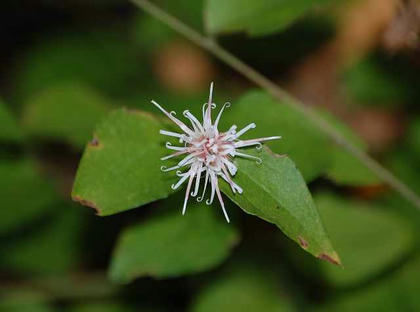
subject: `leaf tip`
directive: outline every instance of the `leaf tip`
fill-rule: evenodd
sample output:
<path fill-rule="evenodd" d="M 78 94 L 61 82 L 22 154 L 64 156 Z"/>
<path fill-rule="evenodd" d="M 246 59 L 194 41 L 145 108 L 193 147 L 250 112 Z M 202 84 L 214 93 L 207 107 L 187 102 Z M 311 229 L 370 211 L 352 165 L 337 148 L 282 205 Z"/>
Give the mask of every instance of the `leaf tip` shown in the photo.
<path fill-rule="evenodd" d="M 336 252 L 335 251 L 330 254 L 321 253 L 316 257 L 318 258 L 325 261 L 329 262 L 335 265 L 340 266 L 342 265 L 341 262 L 340 258 Z"/>
<path fill-rule="evenodd" d="M 97 215 L 102 215 L 102 212 L 97 205 L 93 202 L 85 199 L 78 195 L 72 195 L 72 200 L 77 202 L 84 206 L 86 206 L 94 209 L 95 210 Z"/>

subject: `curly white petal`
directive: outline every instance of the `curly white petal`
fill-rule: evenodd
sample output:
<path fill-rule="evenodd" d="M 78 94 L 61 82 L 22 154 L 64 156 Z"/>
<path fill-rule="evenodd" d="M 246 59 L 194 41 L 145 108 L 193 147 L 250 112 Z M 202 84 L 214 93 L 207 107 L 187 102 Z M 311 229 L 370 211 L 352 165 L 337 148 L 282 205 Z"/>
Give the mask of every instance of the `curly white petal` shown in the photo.
<path fill-rule="evenodd" d="M 233 157 L 240 157 L 254 160 L 260 164 L 262 160 L 258 157 L 240 152 L 236 149 L 255 145 L 258 149 L 262 147 L 262 142 L 279 139 L 280 137 L 276 136 L 247 140 L 238 139 L 248 131 L 256 127 L 255 123 L 251 123 L 237 132 L 237 125 L 232 125 L 227 132 L 219 132 L 218 126 L 225 108 L 230 106 L 230 103 L 225 103 L 219 112 L 213 125 L 211 118 L 211 111 L 217 106 L 213 101 L 213 82 L 210 86 L 208 102 L 204 104 L 202 109 L 203 119 L 202 123 L 186 109 L 183 114 L 191 123 L 192 129 L 174 116 L 175 112 L 168 112 L 154 101 L 151 102 L 184 132 L 180 133 L 164 130 L 158 131 L 163 135 L 178 138 L 180 143 L 185 143 L 185 146 L 175 146 L 169 142 L 165 143 L 167 148 L 176 152 L 163 157 L 160 160 L 166 160 L 180 156 L 184 156 L 177 165 L 169 168 L 162 166 L 161 170 L 165 172 L 176 170 L 176 175 L 181 178 L 175 183 L 171 187 L 176 190 L 188 180 L 186 190 L 182 213 L 185 214 L 189 196 L 195 197 L 199 194 L 200 184 L 203 173 L 205 173 L 204 184 L 202 194 L 196 198 L 198 202 L 203 200 L 209 183 L 211 187 L 210 195 L 206 202 L 209 206 L 214 201 L 214 197 L 217 196 L 227 222 L 230 222 L 223 200 L 220 190 L 218 181 L 219 177 L 226 181 L 230 186 L 233 192 L 241 194 L 244 190 L 232 180 L 238 169 L 236 165 L 233 161 Z M 195 178 L 195 184 L 192 192 L 191 189 Z"/>

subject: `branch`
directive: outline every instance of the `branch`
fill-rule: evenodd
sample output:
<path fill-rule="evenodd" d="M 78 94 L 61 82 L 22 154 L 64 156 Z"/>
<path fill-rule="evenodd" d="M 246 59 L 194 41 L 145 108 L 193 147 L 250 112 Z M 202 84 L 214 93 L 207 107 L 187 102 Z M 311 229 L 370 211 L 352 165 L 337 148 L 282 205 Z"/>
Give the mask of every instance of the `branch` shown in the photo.
<path fill-rule="evenodd" d="M 264 89 L 276 98 L 303 114 L 317 126 L 337 144 L 341 146 L 361 162 L 381 179 L 410 202 L 418 209 L 420 209 L 420 197 L 384 167 L 362 150 L 349 141 L 336 129 L 310 107 L 290 95 L 280 87 L 216 43 L 215 41 L 201 34 L 147 0 L 129 0 L 134 4 L 165 24 L 178 32 L 199 46 L 211 53 L 229 66 L 237 71 L 254 83 Z"/>

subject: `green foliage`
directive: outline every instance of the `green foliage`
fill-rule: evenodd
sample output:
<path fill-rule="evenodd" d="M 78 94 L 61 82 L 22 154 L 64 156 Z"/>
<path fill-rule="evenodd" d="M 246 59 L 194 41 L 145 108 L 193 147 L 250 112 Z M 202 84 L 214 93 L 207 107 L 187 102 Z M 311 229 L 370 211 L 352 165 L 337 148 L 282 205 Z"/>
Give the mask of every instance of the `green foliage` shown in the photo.
<path fill-rule="evenodd" d="M 326 151 L 328 148 L 329 142 L 325 137 L 315 126 L 308 122 L 302 114 L 291 108 L 287 105 L 278 101 L 263 91 L 259 91 L 255 90 L 247 93 L 239 98 L 226 112 L 221 120 L 222 130 L 227 129 L 234 123 L 240 128 L 245 126 L 251 122 L 255 122 L 257 127 L 243 136 L 245 139 L 278 135 L 282 136 L 282 140 L 276 140 L 266 143 L 275 153 L 287 155 L 293 160 L 307 181 L 311 181 L 326 171 L 331 161 L 331 157 Z"/>
<path fill-rule="evenodd" d="M 310 253 L 317 257 L 335 264 L 341 263 L 339 257 L 335 252 L 322 225 L 319 215 L 304 180 L 292 161 L 288 157 L 275 155 L 268 150 L 263 150 L 261 154 L 246 151 L 250 154 L 259 157 L 263 160 L 261 165 L 249 160 L 243 159 L 236 160 L 238 172 L 234 179 L 244 190 L 243 194 L 233 194 L 226 182 L 222 186 L 222 191 L 226 194 L 246 212 L 276 225 L 289 237 Z"/>
<path fill-rule="evenodd" d="M 394 171 L 397 175 L 401 179 L 415 191 L 420 193 L 420 164 L 418 161 L 418 157 L 413 151 L 406 147 L 401 147 L 400 149 L 390 154 L 387 161 L 388 166 Z"/>
<path fill-rule="evenodd" d="M 408 98 L 408 87 L 400 80 L 398 76 L 394 76 L 386 71 L 381 65 L 372 58 L 365 58 L 348 69 L 343 74 L 343 80 L 347 91 L 353 100 L 361 103 L 387 105 L 402 101 Z"/>
<path fill-rule="evenodd" d="M 144 113 L 119 110 L 113 113 L 100 124 L 95 134 L 96 144 L 88 144 L 78 171 L 72 195 L 73 199 L 96 209 L 100 215 L 114 214 L 167 196 L 172 192 L 170 187 L 175 175 L 161 173 L 160 168 L 162 162 L 158 159 L 164 154 L 163 139 L 158 130 L 164 127 L 158 120 Z M 248 160 L 237 160 L 240 173 L 234 178 L 245 190 L 243 195 L 233 196 L 226 185 L 221 189 L 245 211 L 277 225 L 291 238 L 311 253 L 319 257 L 338 263 L 339 261 L 324 231 L 315 207 L 302 177 L 292 161 L 286 157 L 279 158 L 264 151 L 262 155 L 263 163 L 259 166 Z"/>
<path fill-rule="evenodd" d="M 414 234 L 409 224 L 395 213 L 388 210 L 383 206 L 370 204 L 359 201 L 349 201 L 328 193 L 315 196 L 315 201 L 319 209 L 320 213 L 331 236 L 331 240 L 342 258 L 344 268 L 338 268 L 326 265 L 322 267 L 329 281 L 339 286 L 354 284 L 361 282 L 380 273 L 388 267 L 394 264 L 415 247 Z"/>
<path fill-rule="evenodd" d="M 192 312 L 201 312 L 224 311 L 238 312 L 247 311 L 263 311 L 270 312 L 295 311 L 289 299 L 276 280 L 271 273 L 256 267 L 246 266 L 234 269 L 212 281 L 200 292 L 191 309 Z"/>
<path fill-rule="evenodd" d="M 56 200 L 56 196 L 52 187 L 44 178 L 39 175 L 35 164 L 32 160 L 23 158 L 24 159 L 10 160 L 2 159 L 0 163 L 0 233 L 4 234 L 9 231 L 14 230 L 23 225 L 27 224 L 36 217 L 40 217 L 50 210 L 51 206 Z"/>
<path fill-rule="evenodd" d="M 345 312 L 362 311 L 382 312 L 383 311 L 416 311 L 420 309 L 420 302 L 418 294 L 420 290 L 419 284 L 420 274 L 420 258 L 417 257 L 391 275 L 384 279 L 368 286 L 349 292 L 339 297 L 317 310 L 318 311 L 341 311 Z"/>
<path fill-rule="evenodd" d="M 364 165 L 332 141 L 299 111 L 259 90 L 243 93 L 222 116 L 220 131 L 235 124 L 240 128 L 254 121 L 257 127 L 244 135 L 244 139 L 280 135 L 283 139 L 267 142 L 262 150 L 247 149 L 243 151 L 263 159 L 261 165 L 244 158 L 233 158 L 239 170 L 233 178 L 244 190 L 243 194 L 233 194 L 228 184 L 219 179 L 231 224 L 226 223 L 217 199 L 212 207 L 190 198 L 185 216 L 180 215 L 186 187 L 175 195 L 170 186 L 178 179 L 175 172 L 163 173 L 159 168 L 175 162 L 159 160 L 170 153 L 165 147 L 166 137 L 159 134 L 159 129 L 174 130 L 150 102 L 153 98 L 181 118 L 184 108 L 200 117 L 207 91 L 196 90 L 186 94 L 170 87 L 163 78 L 190 71 L 179 57 L 172 59 L 166 44 L 182 38 L 176 32 L 123 0 L 63 1 L 41 0 L 42 5 L 16 4 L 6 0 L 0 7 L 6 18 L 1 21 L 16 30 L 11 36 L 3 36 L 0 89 L 7 103 L 0 100 L 0 311 L 50 312 L 213 311 L 419 311 L 419 212 L 388 189 L 358 187 L 381 183 Z M 284 85 L 292 83 L 299 90 L 301 80 L 292 79 L 300 64 L 309 64 L 311 75 L 316 76 L 316 70 L 336 70 L 337 62 L 316 51 L 339 30 L 327 10 L 314 11 L 342 1 L 322 0 L 156 0 L 157 5 L 201 32 L 204 23 L 211 37 L 220 35 L 220 44 L 246 63 Z M 391 57 L 374 53 L 342 72 L 342 84 L 332 86 L 331 92 L 339 96 L 342 103 L 384 105 L 392 112 L 399 108 L 395 121 L 405 125 L 406 133 L 390 151 L 381 151 L 376 155 L 416 192 L 420 192 L 420 122 L 417 116 L 418 75 L 413 56 L 397 52 Z M 250 85 L 213 59 L 211 71 L 217 73 L 215 102 L 219 103 L 246 90 Z M 320 111 L 321 115 L 348 140 L 365 152 L 368 145 L 345 125 L 328 113 Z M 74 180 L 72 199 L 97 210 L 99 215 L 113 217 L 99 218 L 92 211 L 70 202 L 67 193 Z M 373 199 L 356 200 L 350 196 L 372 191 Z M 75 168 L 84 145 L 84 151 L 74 182 Z M 343 267 L 334 266 L 315 257 L 337 264 L 342 260 Z M 346 54 L 338 40 L 334 47 Z M 117 109 L 122 105 L 143 110 Z M 221 36 L 235 31 L 243 34 Z M 357 15 L 358 6 L 349 8 Z M 140 210 L 120 213 L 141 206 Z"/>
<path fill-rule="evenodd" d="M 122 35 L 115 32 L 90 32 L 82 34 L 62 33 L 44 40 L 27 52 L 26 56 L 22 59 L 16 77 L 17 93 L 20 98 L 26 98 L 37 92 L 55 85 L 61 82 L 69 82 L 78 81 L 99 89 L 110 94 L 120 94 L 126 91 L 128 85 L 133 84 L 142 72 L 141 66 L 132 50 L 127 47 L 127 41 L 122 39 Z"/>
<path fill-rule="evenodd" d="M 109 273 L 112 280 L 120 282 L 128 282 L 138 277 L 149 276 L 160 278 L 174 277 L 208 270 L 220 264 L 229 254 L 229 250 L 238 240 L 238 234 L 233 226 L 229 225 L 213 210 L 220 208 L 216 206 L 208 206 L 204 203 L 196 204 L 190 203 L 185 216 L 181 215 L 180 210 L 182 201 L 170 198 L 162 203 L 171 212 L 153 218 L 124 230 L 119 239 L 112 261 Z"/>
<path fill-rule="evenodd" d="M 353 185 L 358 186 L 375 184 L 380 182 L 379 178 L 373 174 L 371 170 L 366 167 L 363 163 L 354 156 L 350 154 L 347 150 L 335 144 L 326 150 L 331 154 L 331 164 L 326 174 L 330 179 L 339 184 Z M 349 141 L 362 150 L 367 152 L 367 144 L 345 124 L 337 119 L 331 114 L 330 114 L 325 111 L 320 111 L 321 115 Z"/>
<path fill-rule="evenodd" d="M 160 169 L 162 165 L 160 158 L 166 154 L 164 137 L 158 133 L 163 125 L 152 115 L 138 111 L 129 111 L 122 108 L 113 112 L 99 124 L 94 133 L 94 140 L 86 148 L 79 166 L 72 194 L 73 199 L 93 208 L 102 216 L 113 214 L 140 206 L 165 197 L 172 193 L 171 186 L 175 179 L 173 175 L 164 174 Z"/>
<path fill-rule="evenodd" d="M 341 147 L 334 144 L 319 129 L 306 119 L 304 115 L 272 97 L 263 91 L 251 91 L 240 97 L 224 115 L 221 123 L 224 128 L 228 129 L 232 124 L 236 124 L 240 127 L 246 126 L 251 120 L 258 126 L 243 137 L 246 138 L 262 137 L 276 135 L 281 135 L 282 139 L 265 143 L 276 153 L 288 155 L 293 160 L 308 182 L 313 180 L 324 173 L 333 180 L 341 184 L 360 185 L 377 183 L 378 179 L 358 160 Z M 366 144 L 344 124 L 325 111 L 320 111 L 321 115 L 331 124 L 335 127 L 349 140 L 362 149 L 366 149 Z"/>
<path fill-rule="evenodd" d="M 261 0 L 257 1 L 251 0 L 232 0 L 228 1 L 218 0 L 207 0 L 207 5 L 205 13 L 206 29 L 212 34 L 244 31 L 253 36 L 258 36 L 265 35 L 283 30 L 303 15 L 315 7 L 315 6 L 329 3 L 332 0 Z"/>
<path fill-rule="evenodd" d="M 124 0 L 91 0 L 88 2 L 83 1 L 85 0 L 78 0 L 66 1 L 59 3 L 54 0 L 40 0 L 40 4 L 41 3 L 45 5 L 46 4 L 49 6 L 56 6 L 62 9 L 63 9 L 63 7 L 67 10 L 73 9 L 73 10 L 78 8 L 78 7 L 82 6 L 84 10 L 83 11 L 87 9 L 99 8 L 110 7 L 111 9 L 119 4 L 123 3 Z"/>
<path fill-rule="evenodd" d="M 151 52 L 161 48 L 162 45 L 170 40 L 176 36 L 176 33 L 171 29 L 159 21 L 153 18 L 153 17 L 141 15 L 139 14 L 135 19 L 132 28 L 132 35 L 135 42 L 140 47 L 142 51 Z"/>
<path fill-rule="evenodd" d="M 74 205 L 64 204 L 56 204 L 55 208 L 57 215 L 43 220 L 46 224 L 45 226 L 25 235 L 16 241 L 11 242 L 5 246 L 0 258 L 0 262 L 3 267 L 7 267 L 11 271 L 25 273 L 49 275 L 66 272 L 72 268 L 78 260 L 79 252 L 79 243 L 80 231 L 84 225 L 81 216 L 81 208 Z"/>
<path fill-rule="evenodd" d="M 332 148 L 331 153 L 333 157 L 332 164 L 331 168 L 327 170 L 327 176 L 332 180 L 338 184 L 356 186 L 377 184 L 380 182 L 379 178 L 358 159 L 354 156 L 349 154 L 344 148 L 337 146 L 338 147 Z"/>
<path fill-rule="evenodd" d="M 46 89 L 28 98 L 24 109 L 23 118 L 23 125 L 26 131 L 33 136 L 69 143 L 81 149 L 88 142 L 91 137 L 93 129 L 100 119 L 107 113 L 108 109 L 112 106 L 109 101 L 93 90 L 91 88 L 79 83 L 63 83 Z"/>
<path fill-rule="evenodd" d="M 189 25 L 193 27 L 198 30 L 202 30 L 203 26 L 202 24 L 203 22 L 204 2 L 207 0 L 179 0 L 175 1 L 171 0 L 162 0 L 162 7 L 175 16 L 179 18 Z"/>
<path fill-rule="evenodd" d="M 23 134 L 14 117 L 11 112 L 7 108 L 5 103 L 0 99 L 0 136 L 0 141 L 11 142 L 15 142 L 20 143 L 23 138 Z"/>
<path fill-rule="evenodd" d="M 36 291 L 22 290 L 19 290 L 2 294 L 2 298 L 0 300 L 0 311 L 15 312 L 53 312 L 57 310 L 49 306 L 47 300 L 44 295 Z"/>
<path fill-rule="evenodd" d="M 420 157 L 420 118 L 418 118 L 414 120 L 410 123 L 407 139 L 409 148 L 415 153 L 417 157 Z"/>
<path fill-rule="evenodd" d="M 126 305 L 122 304 L 104 301 L 100 302 L 88 303 L 80 303 L 74 306 L 67 310 L 65 311 L 68 312 L 132 312 L 136 311 L 135 309 Z M 143 309 L 140 311 L 149 311 L 147 310 L 143 310 Z"/>

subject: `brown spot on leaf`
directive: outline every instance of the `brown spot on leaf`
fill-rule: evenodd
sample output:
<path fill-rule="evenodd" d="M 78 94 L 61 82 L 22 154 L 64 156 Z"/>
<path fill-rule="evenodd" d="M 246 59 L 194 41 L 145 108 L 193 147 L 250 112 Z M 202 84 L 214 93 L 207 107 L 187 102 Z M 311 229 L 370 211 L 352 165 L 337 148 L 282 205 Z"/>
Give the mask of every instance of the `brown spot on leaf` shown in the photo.
<path fill-rule="evenodd" d="M 299 243 L 303 249 L 307 249 L 307 248 L 309 245 L 307 241 L 303 238 L 300 236 L 298 236 L 298 239 Z"/>
<path fill-rule="evenodd" d="M 94 137 L 89 143 L 89 145 L 95 147 L 99 146 L 100 143 L 98 138 Z"/>
<path fill-rule="evenodd" d="M 72 196 L 72 199 L 77 202 L 84 206 L 86 206 L 95 209 L 96 212 L 98 216 L 99 215 L 101 214 L 101 210 L 99 208 L 94 202 L 84 199 L 81 197 L 77 195 L 73 195 L 75 196 Z"/>
<path fill-rule="evenodd" d="M 340 259 L 339 259 L 337 254 L 334 253 L 334 259 L 332 256 L 325 254 L 319 254 L 317 257 L 322 260 L 329 262 L 335 265 L 341 265 Z"/>

